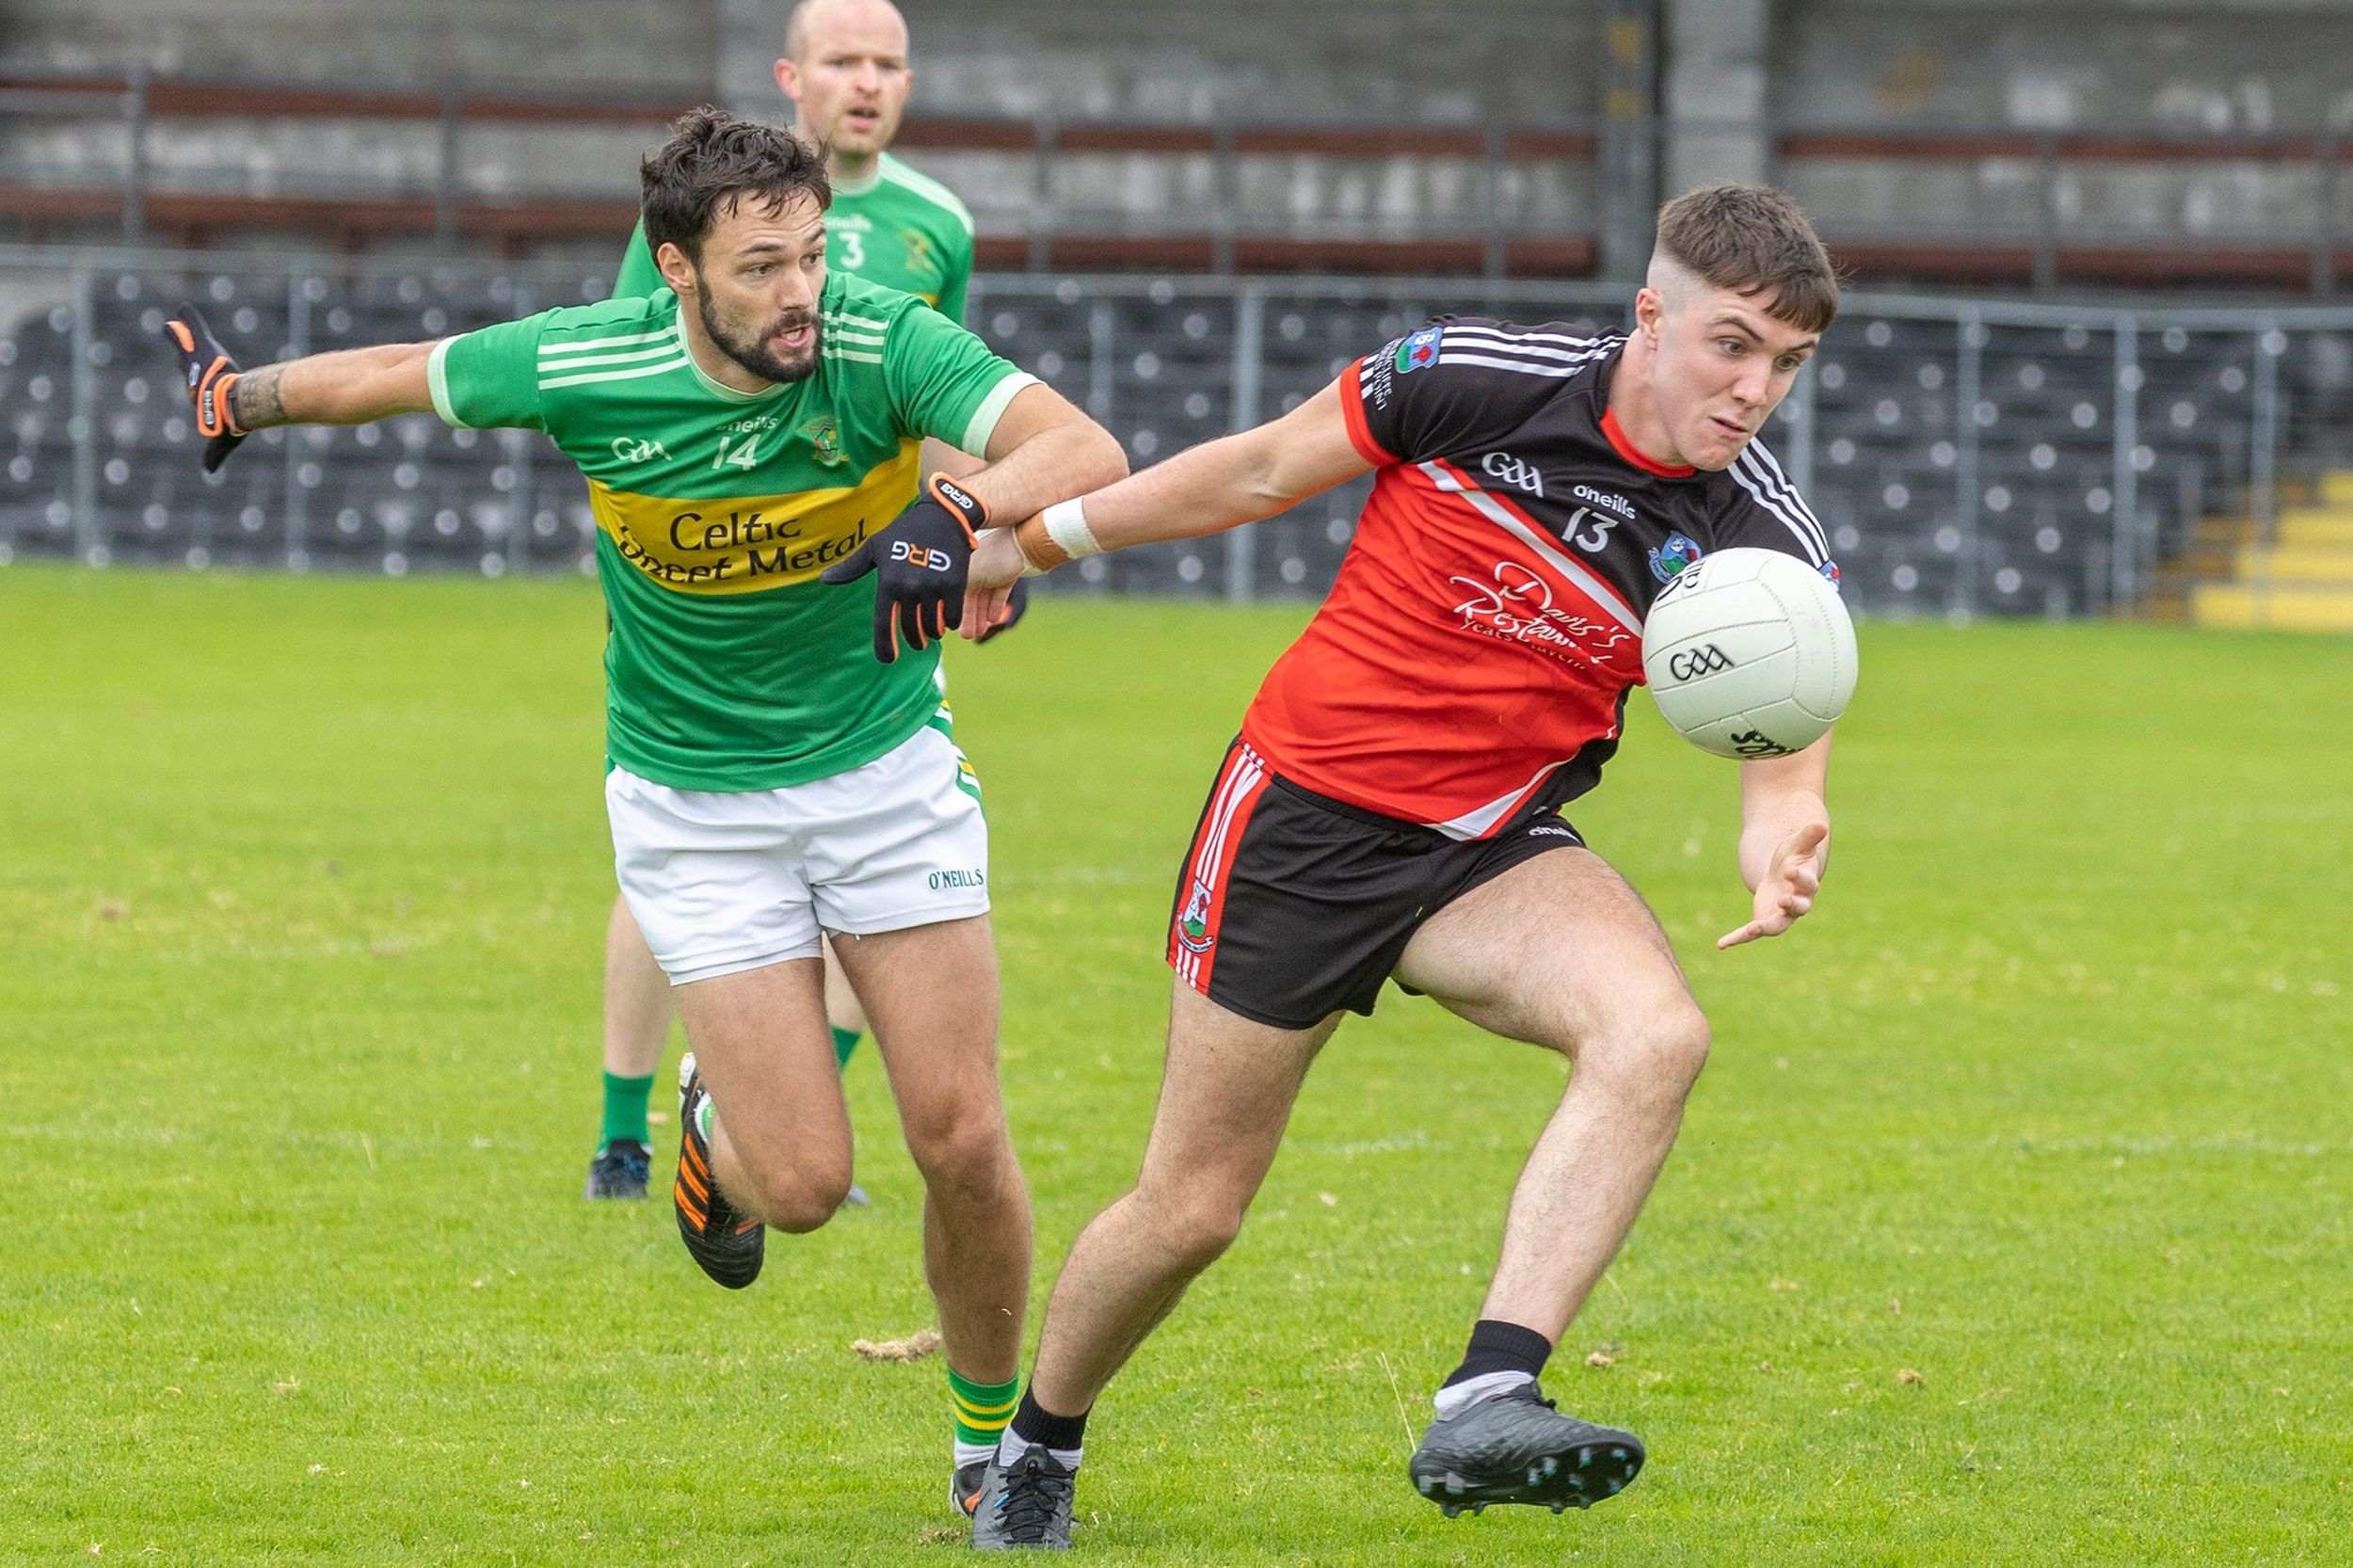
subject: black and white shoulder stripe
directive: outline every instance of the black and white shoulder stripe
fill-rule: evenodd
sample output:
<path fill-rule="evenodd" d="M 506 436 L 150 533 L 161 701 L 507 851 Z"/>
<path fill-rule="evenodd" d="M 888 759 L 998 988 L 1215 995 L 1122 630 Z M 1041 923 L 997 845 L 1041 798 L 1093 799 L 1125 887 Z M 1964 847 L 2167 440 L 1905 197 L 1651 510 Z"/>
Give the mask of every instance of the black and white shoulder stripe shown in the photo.
<path fill-rule="evenodd" d="M 1483 324 L 1456 323 L 1445 326 L 1440 344 L 1439 363 L 1501 370 L 1554 379 L 1572 379 L 1591 365 L 1607 359 L 1624 340 L 1615 336 L 1581 337 L 1564 333 Z"/>
<path fill-rule="evenodd" d="M 1761 440 L 1753 440 L 1727 471 L 1758 505 L 1781 520 L 1800 541 L 1811 565 L 1820 568 L 1831 559 L 1826 534 L 1779 464 Z"/>

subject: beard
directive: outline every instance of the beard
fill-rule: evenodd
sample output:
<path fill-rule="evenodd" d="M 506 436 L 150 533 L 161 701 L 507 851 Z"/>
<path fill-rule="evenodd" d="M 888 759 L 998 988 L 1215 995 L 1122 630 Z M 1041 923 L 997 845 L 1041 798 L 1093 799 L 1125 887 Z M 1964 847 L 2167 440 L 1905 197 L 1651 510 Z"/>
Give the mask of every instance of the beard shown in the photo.
<path fill-rule="evenodd" d="M 804 380 L 815 374 L 821 360 L 822 325 L 815 312 L 791 312 L 778 317 L 760 331 L 738 335 L 716 315 L 708 288 L 696 290 L 696 303 L 701 324 L 713 344 L 725 354 L 748 372 L 771 383 L 785 384 Z M 803 325 L 811 328 L 808 347 L 787 358 L 770 345 L 776 335 Z"/>

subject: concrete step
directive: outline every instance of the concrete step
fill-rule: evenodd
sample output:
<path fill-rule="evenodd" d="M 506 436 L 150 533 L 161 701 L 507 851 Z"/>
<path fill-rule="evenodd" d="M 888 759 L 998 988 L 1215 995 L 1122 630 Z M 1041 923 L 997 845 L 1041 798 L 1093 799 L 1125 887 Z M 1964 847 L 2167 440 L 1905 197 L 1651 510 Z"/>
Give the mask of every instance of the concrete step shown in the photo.
<path fill-rule="evenodd" d="M 2258 629 L 2353 634 L 2353 580 L 2327 584 L 2274 585 L 2267 590 L 2243 584 L 2210 584 L 2198 585 L 2192 597 L 2192 620 L 2201 628 L 2244 630 Z"/>
<path fill-rule="evenodd" d="M 2285 544 L 2266 550 L 2260 546 L 2244 546 L 2236 552 L 2233 564 L 2235 576 L 2241 581 L 2269 577 L 2272 581 L 2303 584 L 2329 583 L 2353 583 L 2353 541 L 2341 545 Z"/>

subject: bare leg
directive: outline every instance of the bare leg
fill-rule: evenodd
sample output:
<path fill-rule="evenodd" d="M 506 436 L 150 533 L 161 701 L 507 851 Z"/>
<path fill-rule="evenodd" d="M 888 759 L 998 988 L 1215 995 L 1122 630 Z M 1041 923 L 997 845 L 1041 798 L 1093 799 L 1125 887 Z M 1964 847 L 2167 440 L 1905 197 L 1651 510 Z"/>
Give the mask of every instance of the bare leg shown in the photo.
<path fill-rule="evenodd" d="M 1305 1073 L 1337 1024 L 1337 1015 L 1309 1031 L 1289 1032 L 1250 1021 L 1209 1000 L 1180 982 L 1176 985 L 1165 1069 L 1158 1109 L 1136 1187 L 1093 1221 L 1076 1240 L 1051 1295 L 1032 1379 L 1032 1395 L 1046 1411 L 1074 1416 L 1086 1411 L 1145 1336 L 1171 1312 L 1192 1281 L 1227 1248 L 1270 1168 Z"/>
<path fill-rule="evenodd" d="M 824 1014 L 821 967 L 814 958 L 793 960 L 675 988 L 688 1040 L 717 1112 L 712 1142 L 712 1176 L 736 1207 L 782 1231 L 805 1232 L 821 1226 L 841 1202 L 850 1182 L 851 1132 Z"/>
<path fill-rule="evenodd" d="M 609 921 L 605 953 L 603 1025 L 603 1069 L 618 1078 L 643 1078 L 656 1073 L 668 1036 L 674 1009 L 669 982 L 654 959 L 624 900 L 616 898 Z"/>
<path fill-rule="evenodd" d="M 870 1027 L 865 1012 L 843 969 L 838 953 L 829 942 L 824 952 L 824 1000 L 828 1025 L 833 1028 L 863 1035 Z M 852 943 L 859 938 L 837 936 L 832 942 Z"/>
<path fill-rule="evenodd" d="M 997 1079 L 998 974 L 989 923 L 982 917 L 841 940 L 838 951 L 846 975 L 868 1004 L 910 1152 L 925 1180 L 924 1247 L 926 1276 L 936 1302 L 948 1362 L 961 1376 L 980 1382 L 1001 1383 L 1015 1377 L 1028 1300 L 1032 1226 L 1026 1187 L 1009 1139 Z"/>
<path fill-rule="evenodd" d="M 1657 921 L 1625 880 L 1589 851 L 1563 848 L 1524 863 L 1444 909 L 1418 931 L 1398 966 L 1398 976 L 1484 1030 L 1557 1049 L 1574 1058 L 1575 1070 L 1561 1102 L 1533 1149 L 1513 1193 L 1498 1265 L 1481 1315 L 1525 1325 L 1556 1343 L 1627 1234 L 1673 1142 L 1686 1096 L 1705 1061 L 1709 1032 Z"/>

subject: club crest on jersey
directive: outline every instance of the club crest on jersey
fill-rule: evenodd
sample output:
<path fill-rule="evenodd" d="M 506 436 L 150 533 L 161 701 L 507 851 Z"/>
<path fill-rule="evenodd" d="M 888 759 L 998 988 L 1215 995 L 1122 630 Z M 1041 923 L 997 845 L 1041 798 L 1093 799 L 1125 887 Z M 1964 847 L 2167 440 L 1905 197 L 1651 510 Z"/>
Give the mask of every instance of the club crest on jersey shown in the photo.
<path fill-rule="evenodd" d="M 1401 341 L 1395 355 L 1395 367 L 1398 373 L 1404 374 L 1434 364 L 1437 360 L 1443 328 L 1429 327 L 1417 330 Z"/>
<path fill-rule="evenodd" d="M 1686 535 L 1674 531 L 1662 546 L 1648 552 L 1649 567 L 1656 579 L 1662 584 L 1672 581 L 1699 559 L 1702 553 L 1701 548 Z"/>
<path fill-rule="evenodd" d="M 798 433 L 810 443 L 815 460 L 825 467 L 837 466 L 846 461 L 846 455 L 841 449 L 838 423 L 832 415 L 820 415 L 803 425 Z"/>
<path fill-rule="evenodd" d="M 1819 568 L 1820 574 L 1835 588 L 1841 587 L 1842 584 L 1840 569 L 1834 560 L 1825 559 Z"/>
<path fill-rule="evenodd" d="M 925 272 L 932 270 L 935 264 L 931 252 L 929 239 L 918 230 L 906 229 L 899 232 L 899 236 L 904 248 L 909 271 Z"/>
<path fill-rule="evenodd" d="M 1190 897 L 1177 923 L 1176 937 L 1179 945 L 1195 953 L 1206 952 L 1212 944 L 1214 937 L 1209 927 L 1209 891 L 1204 884 L 1196 880 L 1193 884 Z"/>

